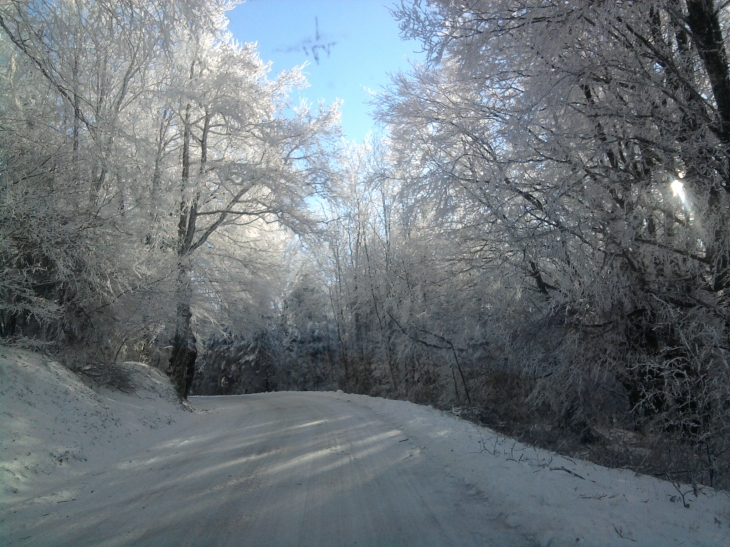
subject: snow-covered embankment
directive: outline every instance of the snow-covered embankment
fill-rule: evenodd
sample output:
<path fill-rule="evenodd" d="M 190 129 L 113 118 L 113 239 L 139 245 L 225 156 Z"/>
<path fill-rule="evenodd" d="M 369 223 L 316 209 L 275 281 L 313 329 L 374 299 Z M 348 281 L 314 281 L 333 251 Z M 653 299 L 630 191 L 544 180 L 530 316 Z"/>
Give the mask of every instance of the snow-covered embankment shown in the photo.
<path fill-rule="evenodd" d="M 97 385 L 92 389 L 76 375 L 58 363 L 35 353 L 0 347 L 0 507 L 17 503 L 42 491 L 45 485 L 58 480 L 59 476 L 83 472 L 90 467 L 102 466 L 155 441 L 159 428 L 170 426 L 188 417 L 189 413 L 183 410 L 166 378 L 153 368 L 137 363 L 124 363 L 116 366 L 115 374 L 126 388 L 126 392 Z"/>

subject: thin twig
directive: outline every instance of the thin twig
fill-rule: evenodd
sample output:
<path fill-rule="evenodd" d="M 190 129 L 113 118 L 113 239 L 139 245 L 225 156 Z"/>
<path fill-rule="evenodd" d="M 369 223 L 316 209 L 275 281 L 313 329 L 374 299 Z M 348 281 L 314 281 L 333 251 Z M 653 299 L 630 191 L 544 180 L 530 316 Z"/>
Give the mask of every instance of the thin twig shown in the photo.
<path fill-rule="evenodd" d="M 615 525 L 616 524 L 612 524 L 613 527 L 617 534 L 623 539 L 630 540 L 628 541 L 636 542 L 636 540 L 623 536 L 621 532 L 619 530 Z"/>

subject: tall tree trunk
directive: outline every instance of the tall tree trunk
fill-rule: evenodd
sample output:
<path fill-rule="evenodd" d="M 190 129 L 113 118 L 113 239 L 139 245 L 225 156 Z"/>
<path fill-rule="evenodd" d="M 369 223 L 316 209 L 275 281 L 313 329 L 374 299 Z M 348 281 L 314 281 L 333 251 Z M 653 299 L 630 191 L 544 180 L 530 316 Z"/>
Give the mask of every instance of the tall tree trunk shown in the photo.
<path fill-rule="evenodd" d="M 720 137 L 724 144 L 730 143 L 730 71 L 719 11 L 715 8 L 713 0 L 687 0 L 688 14 L 687 21 L 692 32 L 696 46 L 710 81 L 718 113 L 718 119 L 716 134 Z M 725 186 L 726 190 L 730 192 L 730 186 Z"/>
<path fill-rule="evenodd" d="M 195 363 L 197 355 L 196 348 L 196 342 L 191 326 L 192 313 L 191 308 L 190 274 L 188 264 L 192 240 L 194 234 L 197 209 L 197 204 L 188 202 L 187 196 L 190 174 L 190 142 L 191 138 L 190 125 L 190 104 L 185 111 L 183 140 L 180 215 L 178 227 L 178 270 L 176 294 L 177 305 L 175 330 L 170 361 L 171 380 L 179 397 L 183 400 L 187 398 L 193 380 Z"/>
<path fill-rule="evenodd" d="M 192 316 L 190 302 L 189 273 L 183 262 L 180 262 L 178 267 L 176 324 L 170 360 L 171 380 L 180 399 L 187 399 L 193 379 L 197 354 L 196 347 L 196 340 L 191 327 L 191 320 Z"/>

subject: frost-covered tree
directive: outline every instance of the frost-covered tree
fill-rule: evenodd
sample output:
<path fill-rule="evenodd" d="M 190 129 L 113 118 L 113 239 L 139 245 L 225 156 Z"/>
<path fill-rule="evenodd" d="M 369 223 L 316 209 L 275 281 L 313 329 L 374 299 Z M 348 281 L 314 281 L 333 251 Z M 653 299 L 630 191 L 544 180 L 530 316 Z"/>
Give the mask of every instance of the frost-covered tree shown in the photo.
<path fill-rule="evenodd" d="M 2 131 L 3 141 L 3 268 L 7 273 L 3 297 L 4 335 L 33 335 L 49 328 L 62 338 L 108 340 L 96 327 L 108 317 L 109 303 L 118 296 L 147 283 L 144 255 L 132 251 L 137 242 L 130 221 L 139 215 L 139 208 L 127 201 L 136 189 L 141 165 L 135 162 L 140 144 L 127 122 L 139 114 L 141 102 L 160 90 L 160 82 L 152 76 L 173 45 L 171 29 L 178 25 L 197 28 L 210 27 L 215 9 L 182 2 L 176 5 L 132 2 L 37 2 L 5 2 L 0 9 L 0 37 L 3 49 Z"/>
<path fill-rule="evenodd" d="M 544 329 L 555 329 L 532 359 L 523 351 L 530 329 L 517 329 L 507 338 L 506 355 L 523 360 L 526 373 L 539 380 L 533 401 L 546 402 L 576 422 L 590 414 L 591 384 L 618 381 L 626 391 L 627 404 L 638 418 L 661 417 L 662 426 L 711 446 L 728 433 L 728 310 L 727 291 L 730 243 L 727 223 L 730 188 L 728 146 L 730 79 L 727 55 L 727 4 L 708 0 L 658 0 L 639 2 L 438 1 L 403 3 L 397 13 L 405 37 L 421 39 L 429 55 L 428 64 L 398 78 L 381 103 L 380 117 L 390 128 L 401 171 L 408 173 L 401 192 L 435 213 L 440 226 L 460 242 L 453 260 L 512 288 L 512 305 L 485 286 L 492 315 L 502 309 Z"/>
<path fill-rule="evenodd" d="M 206 248 L 212 252 L 234 246 L 239 232 L 258 222 L 282 222 L 296 229 L 306 225 L 306 198 L 325 185 L 329 171 L 322 138 L 333 131 L 336 114 L 333 109 L 317 115 L 303 107 L 290 116 L 285 114 L 287 90 L 302 80 L 298 72 L 283 73 L 275 82 L 266 78 L 267 66 L 262 63 L 252 48 L 229 42 L 208 45 L 185 59 L 190 66 L 189 78 L 181 84 L 181 95 L 174 105 L 177 135 L 181 152 L 178 177 L 172 174 L 172 194 L 178 196 L 177 231 L 175 247 L 177 258 L 177 320 L 170 363 L 174 379 L 180 393 L 186 392 L 192 379 L 195 341 L 191 331 L 191 281 L 195 275 L 194 256 Z"/>
<path fill-rule="evenodd" d="M 290 88 L 304 82 L 298 69 L 269 80 L 268 69 L 251 45 L 236 43 L 225 31 L 227 2 L 102 2 L 9 2 L 0 7 L 0 32 L 3 50 L 3 153 L 2 236 L 0 249 L 4 271 L 2 290 L 3 335 L 37 335 L 28 328 L 34 322 L 88 338 L 92 332 L 115 358 L 125 347 L 164 343 L 165 335 L 171 338 L 170 369 L 178 394 L 186 397 L 195 356 L 194 315 L 209 323 L 224 323 L 232 317 L 242 317 L 237 308 L 259 309 L 277 290 L 267 287 L 264 267 L 280 260 L 286 238 L 276 226 L 307 229 L 306 198 L 325 183 L 328 167 L 323 141 L 335 130 L 336 108 L 314 112 L 306 106 L 293 108 L 286 97 Z"/>

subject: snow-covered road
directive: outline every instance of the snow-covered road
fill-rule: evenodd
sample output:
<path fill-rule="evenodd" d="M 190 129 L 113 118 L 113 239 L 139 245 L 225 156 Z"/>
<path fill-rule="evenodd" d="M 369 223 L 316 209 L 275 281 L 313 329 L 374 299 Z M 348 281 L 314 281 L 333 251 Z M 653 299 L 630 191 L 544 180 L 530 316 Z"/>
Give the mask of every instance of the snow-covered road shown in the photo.
<path fill-rule="evenodd" d="M 228 397 L 190 398 L 196 413 L 182 410 L 166 378 L 148 366 L 132 363 L 122 365 L 129 379 L 127 392 L 85 385 L 65 368 L 36 354 L 0 348 L 0 546 L 9 546 L 303 546 L 350 545 L 369 546 L 522 546 L 730 546 L 730 494 L 707 488 L 673 484 L 626 470 L 612 469 L 527 446 L 447 413 L 413 403 L 342 393 L 274 393 Z"/>
<path fill-rule="evenodd" d="M 444 473 L 446 464 L 368 407 L 348 402 L 349 396 L 306 393 L 280 393 L 238 397 L 192 398 L 192 405 L 207 412 L 140 453 L 132 454 L 117 462 L 74 479 L 82 488 L 67 487 L 74 494 L 52 504 L 36 504 L 33 517 L 11 544 L 46 545 L 196 545 L 266 546 L 387 545 L 441 546 L 448 545 L 534 545 L 524 535 L 501 522 L 499 511 L 463 483 Z M 34 507 L 25 507 L 24 519 L 28 519 Z"/>

